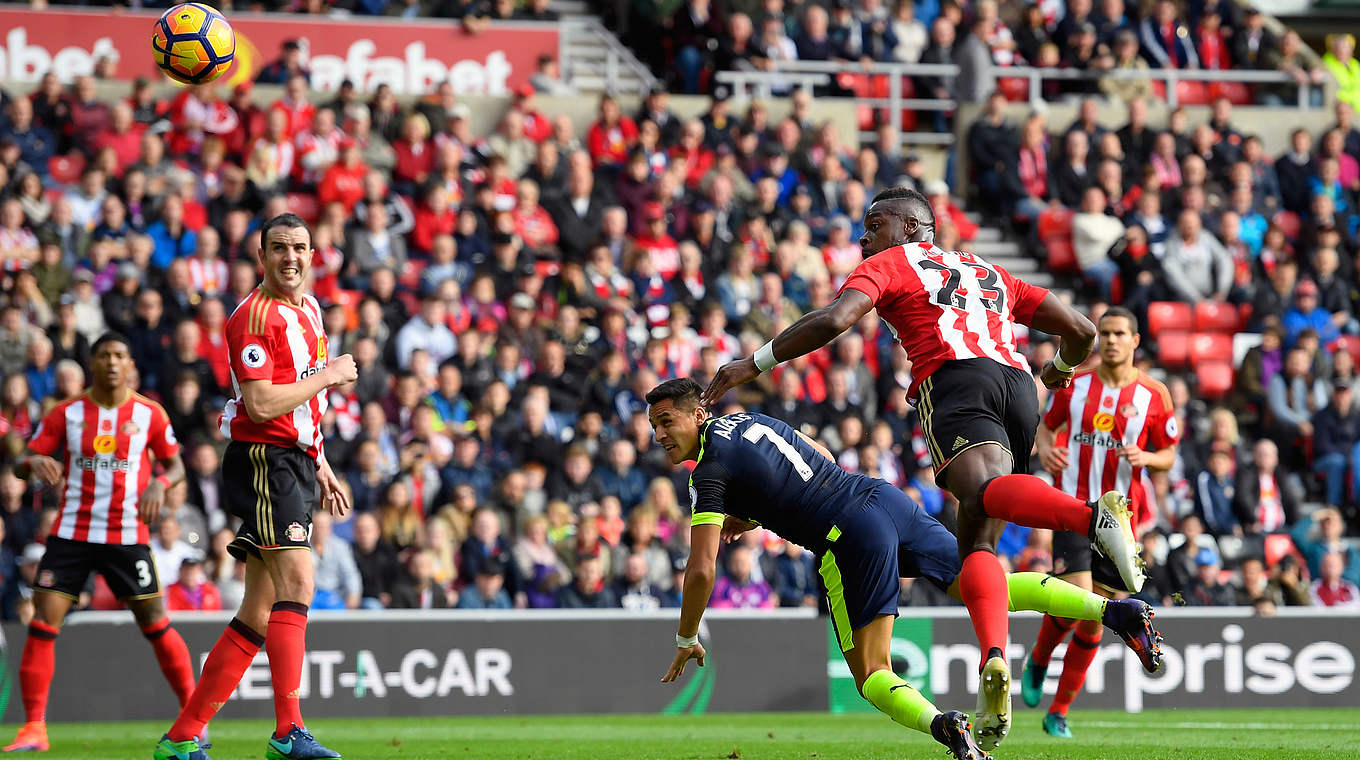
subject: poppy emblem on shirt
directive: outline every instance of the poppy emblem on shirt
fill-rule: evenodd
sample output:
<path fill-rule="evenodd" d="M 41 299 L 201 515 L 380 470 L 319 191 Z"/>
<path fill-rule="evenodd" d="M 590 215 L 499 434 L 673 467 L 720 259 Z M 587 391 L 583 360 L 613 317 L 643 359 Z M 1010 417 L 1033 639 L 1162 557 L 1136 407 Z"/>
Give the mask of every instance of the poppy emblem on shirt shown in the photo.
<path fill-rule="evenodd" d="M 107 433 L 112 431 L 113 427 L 113 421 L 108 419 L 100 421 L 100 426 L 99 428 L 101 433 Z"/>
<path fill-rule="evenodd" d="M 99 454 L 110 454 L 115 451 L 117 444 L 115 438 L 109 435 L 101 435 L 94 438 L 93 443 L 94 450 Z"/>
<path fill-rule="evenodd" d="M 1092 422 L 1095 428 L 1099 431 L 1104 432 L 1108 432 L 1113 429 L 1115 421 L 1113 415 L 1104 412 L 1094 415 Z"/>
<path fill-rule="evenodd" d="M 264 350 L 259 344 L 249 344 L 243 350 L 241 356 L 242 363 L 247 367 L 253 369 L 257 369 L 263 366 L 266 360 L 266 355 Z"/>

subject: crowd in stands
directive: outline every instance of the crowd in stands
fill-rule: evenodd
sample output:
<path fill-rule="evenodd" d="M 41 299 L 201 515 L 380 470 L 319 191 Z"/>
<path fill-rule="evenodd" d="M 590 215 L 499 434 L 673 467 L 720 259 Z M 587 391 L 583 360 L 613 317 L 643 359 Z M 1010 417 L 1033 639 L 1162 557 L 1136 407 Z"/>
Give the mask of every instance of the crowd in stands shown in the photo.
<path fill-rule="evenodd" d="M 578 135 L 570 118 L 540 112 L 533 87 L 520 87 L 492 134 L 478 134 L 447 83 L 407 109 L 385 89 L 364 97 L 351 88 L 311 101 L 304 70 L 284 52 L 281 99 L 257 106 L 248 87 L 187 89 L 164 101 L 140 81 L 125 101 L 101 102 L 85 76 L 68 89 L 50 75 L 31 91 L 8 84 L 0 133 L 0 245 L 4 298 L 0 314 L 0 425 L 7 459 L 17 456 L 46 407 L 80 392 L 90 343 L 107 329 L 130 336 L 140 390 L 168 408 L 189 472 L 152 534 L 159 574 L 173 609 L 233 608 L 241 597 L 244 568 L 225 552 L 233 521 L 224 511 L 217 418 L 230 385 L 222 332 L 227 315 L 255 287 L 259 223 L 289 209 L 312 221 L 314 292 L 323 304 L 331 352 L 355 355 L 359 381 L 331 392 L 324 425 L 331 466 L 346 479 L 355 509 L 346 518 L 315 517 L 316 608 L 575 607 L 646 609 L 676 604 L 688 539 L 687 475 L 654 446 L 642 396 L 660 380 L 689 375 L 705 383 L 723 362 L 749 353 L 807 310 L 827 304 L 858 261 L 863 212 L 876 191 L 901 183 L 921 188 L 937 211 L 939 246 L 962 249 L 978 227 L 886 125 L 875 143 L 851 149 L 833 125 L 810 118 L 811 93 L 793 91 L 791 116 L 776 121 L 763 106 L 714 97 L 702 118 L 683 120 L 670 111 L 666 90 L 651 91 L 635 114 L 603 95 L 595 122 Z M 978 162 L 978 183 L 1015 190 L 987 214 L 1031 223 L 1054 205 L 1076 209 L 1071 228 L 1098 316 L 1105 302 L 1133 303 L 1144 322 L 1161 299 L 1250 305 L 1249 327 L 1262 337 L 1243 362 L 1235 395 L 1213 409 L 1179 373 L 1167 378 L 1185 437 L 1172 472 L 1156 478 L 1156 525 L 1143 542 L 1153 579 L 1143 594 L 1155 604 L 1346 604 L 1360 602 L 1360 557 L 1344 534 L 1357 520 L 1360 407 L 1351 403 L 1354 291 L 1357 132 L 1343 103 L 1334 126 L 1297 133 L 1292 150 L 1272 162 L 1219 102 L 1210 126 L 1188 131 L 1181 113 L 1164 133 L 1139 121 L 1143 100 L 1131 101 L 1129 127 L 1107 134 L 1086 111 L 1069 132 L 1051 136 L 1040 115 L 1014 126 L 994 108 L 972 128 L 1015 141 L 1017 157 Z M 955 507 L 935 483 L 916 412 L 905 399 L 912 367 L 886 329 L 871 317 L 831 346 L 789 363 L 729 395 L 720 410 L 757 409 L 792 422 L 827 445 L 842 467 L 893 482 L 950 525 Z M 757 529 L 726 551 L 713 607 L 816 606 L 819 578 L 808 552 Z M 4 614 L 22 618 L 57 494 L 16 477 L 0 471 Z M 1043 570 L 1052 566 L 1047 532 L 1010 528 L 1000 548 L 1008 567 Z M 930 584 L 903 582 L 904 605 L 948 603 Z M 1036 333 L 1021 346 L 1036 369 L 1053 354 L 1053 343 Z M 94 583 L 82 606 L 116 608 L 105 586 Z M 1139 364 L 1162 376 L 1149 334 Z"/>

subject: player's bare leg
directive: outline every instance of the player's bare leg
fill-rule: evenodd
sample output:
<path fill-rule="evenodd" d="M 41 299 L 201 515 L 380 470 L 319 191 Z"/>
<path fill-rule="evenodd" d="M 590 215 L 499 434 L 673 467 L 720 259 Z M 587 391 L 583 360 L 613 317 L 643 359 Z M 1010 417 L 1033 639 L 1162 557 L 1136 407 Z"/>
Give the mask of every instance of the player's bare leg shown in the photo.
<path fill-rule="evenodd" d="M 969 731 L 971 727 L 965 714 L 955 711 L 943 713 L 913 687 L 891 670 L 890 653 L 894 616 L 883 615 L 851 633 L 852 648 L 842 652 L 861 695 L 879 710 L 899 724 L 928 734 L 945 746 L 954 757 L 960 760 L 983 760 L 990 757 L 975 744 Z"/>
<path fill-rule="evenodd" d="M 180 707 L 184 707 L 194 687 L 193 668 L 189 651 L 184 641 L 167 616 L 162 596 L 158 594 L 154 597 L 131 600 L 127 602 L 140 630 L 152 646 L 161 671 L 176 694 Z"/>
<path fill-rule="evenodd" d="M 200 679 L 173 725 L 158 745 L 153 756 L 157 760 L 206 760 L 208 756 L 201 750 L 199 741 L 208 722 L 229 698 L 264 643 L 270 610 L 274 602 L 274 585 L 265 564 L 259 557 L 252 555 L 246 559 L 245 590 L 241 607 L 214 646 L 204 664 Z"/>
<path fill-rule="evenodd" d="M 45 723 L 45 715 L 55 664 L 54 649 L 59 630 L 74 600 L 67 596 L 38 589 L 34 596 L 34 613 L 30 623 L 20 665 L 20 684 L 25 713 L 25 722 L 12 743 L 4 748 L 3 752 L 34 751 L 47 751 L 49 747 Z"/>
<path fill-rule="evenodd" d="M 269 615 L 265 647 L 269 659 L 276 715 L 276 728 L 266 747 L 266 760 L 289 760 L 305 758 L 340 758 L 339 754 L 320 745 L 306 730 L 300 711 L 300 686 L 305 654 L 305 635 L 308 610 L 314 594 L 314 568 L 310 550 L 304 547 L 271 550 L 264 553 L 266 566 L 273 581 L 276 596 Z"/>

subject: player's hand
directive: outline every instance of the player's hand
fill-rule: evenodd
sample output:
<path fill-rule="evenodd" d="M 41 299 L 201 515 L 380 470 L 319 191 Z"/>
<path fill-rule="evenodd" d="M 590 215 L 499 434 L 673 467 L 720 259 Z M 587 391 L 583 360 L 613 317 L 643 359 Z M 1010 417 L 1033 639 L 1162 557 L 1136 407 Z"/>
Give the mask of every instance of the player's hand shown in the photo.
<path fill-rule="evenodd" d="M 51 457 L 40 455 L 33 455 L 28 458 L 27 463 L 31 473 L 44 483 L 48 485 L 56 485 L 61 482 L 62 478 L 61 466 Z"/>
<path fill-rule="evenodd" d="M 705 666 L 705 660 L 706 652 L 702 644 L 696 643 L 693 647 L 685 648 L 678 648 L 674 659 L 669 669 L 660 681 L 664 683 L 673 682 L 683 674 L 687 663 L 691 659 L 695 659 L 700 667 Z"/>
<path fill-rule="evenodd" d="M 318 481 L 321 491 L 322 502 L 335 517 L 343 517 L 350 509 L 350 502 L 340 482 L 328 465 L 318 470 Z"/>
<path fill-rule="evenodd" d="M 357 365 L 351 354 L 342 354 L 328 362 L 326 369 L 329 374 L 329 386 L 338 386 L 347 384 L 357 380 Z"/>
<path fill-rule="evenodd" d="M 1151 455 L 1134 445 L 1125 445 L 1118 449 L 1119 455 L 1127 460 L 1132 467 L 1142 467 L 1146 465 Z"/>
<path fill-rule="evenodd" d="M 1060 476 L 1068 468 L 1068 454 L 1067 449 L 1057 446 L 1053 446 L 1041 455 L 1041 462 L 1044 470 L 1056 476 Z"/>
<path fill-rule="evenodd" d="M 152 526 L 159 520 L 161 511 L 165 501 L 166 488 L 159 480 L 153 479 L 143 493 L 139 501 L 138 508 L 139 519 L 148 526 Z"/>
<path fill-rule="evenodd" d="M 730 515 L 725 517 L 721 532 L 721 542 L 729 544 L 740 538 L 743 533 L 759 527 L 754 523 Z"/>
<path fill-rule="evenodd" d="M 729 391 L 736 386 L 747 383 L 759 376 L 760 372 L 756 365 L 753 357 L 744 357 L 727 363 L 719 369 L 701 398 L 701 403 L 706 406 L 714 405 Z"/>
<path fill-rule="evenodd" d="M 1044 366 L 1040 375 L 1040 379 L 1047 388 L 1054 390 L 1065 388 L 1070 385 L 1074 373 L 1063 373 L 1057 369 L 1052 360 L 1049 360 Z"/>

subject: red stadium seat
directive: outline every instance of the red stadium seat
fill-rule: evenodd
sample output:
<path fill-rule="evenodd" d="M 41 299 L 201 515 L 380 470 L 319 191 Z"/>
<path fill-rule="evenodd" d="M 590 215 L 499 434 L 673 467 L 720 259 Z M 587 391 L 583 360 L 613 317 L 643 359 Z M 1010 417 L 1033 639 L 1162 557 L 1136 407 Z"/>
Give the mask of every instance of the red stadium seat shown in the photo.
<path fill-rule="evenodd" d="M 1201 363 L 1222 362 L 1228 363 L 1231 367 L 1233 355 L 1233 336 L 1229 334 L 1208 332 L 1198 332 L 1191 335 L 1189 339 L 1189 351 L 1192 364 L 1198 367 Z"/>
<path fill-rule="evenodd" d="M 1208 105 L 1212 99 L 1208 88 L 1202 82 L 1178 81 L 1176 85 L 1176 92 L 1179 106 Z"/>
<path fill-rule="evenodd" d="M 998 88 L 1009 102 L 1027 102 L 1029 99 L 1029 83 L 1027 79 L 1014 77 L 1004 77 L 998 80 Z"/>
<path fill-rule="evenodd" d="M 874 109 L 868 105 L 862 104 L 858 104 L 856 108 L 858 127 L 860 131 L 873 131 L 876 127 L 876 118 Z"/>
<path fill-rule="evenodd" d="M 314 223 L 320 218 L 320 205 L 315 195 L 310 193 L 289 193 L 286 197 L 288 210 L 310 223 Z"/>
<path fill-rule="evenodd" d="M 1040 213 L 1037 224 L 1037 232 L 1039 239 L 1044 240 L 1056 236 L 1070 237 L 1072 232 L 1072 221 L 1075 214 L 1072 210 L 1061 208 L 1049 208 Z"/>
<path fill-rule="evenodd" d="M 1200 363 L 1197 361 L 1195 371 L 1198 395 L 1208 401 L 1218 401 L 1225 397 L 1232 388 L 1234 379 L 1234 370 L 1230 362 L 1216 361 L 1208 361 Z"/>
<path fill-rule="evenodd" d="M 55 155 L 50 158 L 48 164 L 48 171 L 51 178 L 54 182 L 65 185 L 77 183 L 86 164 L 85 158 L 80 153 L 73 153 L 62 155 Z"/>
<path fill-rule="evenodd" d="M 428 262 L 418 260 L 409 260 L 397 279 L 399 285 L 412 291 L 419 292 L 421 289 L 421 276 Z"/>
<path fill-rule="evenodd" d="M 1284 556 L 1294 555 L 1302 564 L 1302 560 L 1289 534 L 1269 534 L 1265 536 L 1264 554 L 1267 566 L 1273 568 Z"/>
<path fill-rule="evenodd" d="M 1298 214 L 1294 212 L 1286 210 L 1281 210 L 1274 215 L 1272 222 L 1281 229 L 1281 230 L 1289 240 L 1297 240 L 1301 230 L 1301 220 Z"/>
<path fill-rule="evenodd" d="M 1072 273 L 1078 271 L 1078 265 L 1073 244 L 1070 236 L 1054 236 L 1044 239 L 1043 245 L 1047 252 L 1047 262 L 1052 271 L 1058 273 Z"/>
<path fill-rule="evenodd" d="M 1169 330 L 1157 336 L 1158 358 L 1158 363 L 1163 369 L 1174 370 L 1182 369 L 1187 365 L 1190 352 L 1189 334 L 1182 331 L 1173 331 Z"/>
<path fill-rule="evenodd" d="M 1240 313 L 1236 306 L 1210 301 L 1205 301 L 1197 304 L 1194 309 L 1194 329 L 1199 332 L 1211 332 L 1234 333 L 1240 330 L 1242 321 Z"/>
<path fill-rule="evenodd" d="M 1360 366 L 1360 336 L 1344 335 L 1337 338 L 1335 350 L 1346 350 Z"/>
<path fill-rule="evenodd" d="M 1186 332 L 1192 329 L 1192 310 L 1188 304 L 1180 302 L 1153 302 L 1148 305 L 1147 318 L 1147 331 L 1155 339 L 1159 339 L 1159 335 L 1165 330 L 1172 330 Z"/>
<path fill-rule="evenodd" d="M 1226 98 L 1235 105 L 1251 105 L 1253 101 L 1251 90 L 1247 84 L 1239 82 L 1213 82 L 1208 85 L 1208 92 L 1211 99 L 1222 97 Z"/>

